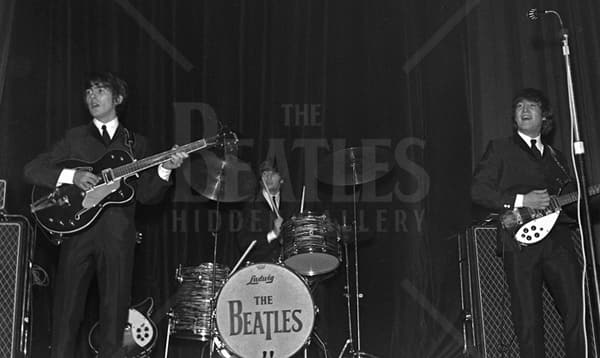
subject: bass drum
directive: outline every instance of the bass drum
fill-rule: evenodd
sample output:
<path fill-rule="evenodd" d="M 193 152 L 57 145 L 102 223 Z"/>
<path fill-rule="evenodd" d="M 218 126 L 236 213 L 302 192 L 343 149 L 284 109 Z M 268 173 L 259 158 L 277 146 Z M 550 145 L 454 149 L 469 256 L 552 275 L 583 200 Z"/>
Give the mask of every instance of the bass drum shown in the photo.
<path fill-rule="evenodd" d="M 283 358 L 292 356 L 306 344 L 312 332 L 315 318 L 315 309 L 310 291 L 304 280 L 291 270 L 279 265 L 266 263 L 251 265 L 243 268 L 230 277 L 220 291 L 216 305 L 216 326 L 218 333 L 216 344 L 217 350 L 222 357 L 272 357 Z"/>

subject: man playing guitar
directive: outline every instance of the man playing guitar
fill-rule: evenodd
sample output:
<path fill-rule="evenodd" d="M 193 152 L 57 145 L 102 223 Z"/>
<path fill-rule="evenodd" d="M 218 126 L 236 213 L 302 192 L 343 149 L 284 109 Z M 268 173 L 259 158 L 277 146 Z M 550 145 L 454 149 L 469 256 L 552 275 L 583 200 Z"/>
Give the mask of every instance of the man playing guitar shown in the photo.
<path fill-rule="evenodd" d="M 187 153 L 175 152 L 156 169 L 141 172 L 140 177 L 131 184 L 135 189 L 135 199 L 122 204 L 107 206 L 91 225 L 68 236 L 61 246 L 54 291 L 52 335 L 52 357 L 63 358 L 81 356 L 75 350 L 77 337 L 84 314 L 86 294 L 93 276 L 97 274 L 100 299 L 99 313 L 101 332 L 99 347 L 99 357 L 123 357 L 122 340 L 128 314 L 136 233 L 134 221 L 135 202 L 150 203 L 160 200 L 170 184 L 169 177 L 172 170 L 178 168 L 186 157 Z M 130 153 L 132 157 L 144 157 L 151 153 L 147 140 L 142 135 L 130 133 L 122 124 L 117 115 L 127 98 L 127 84 L 112 73 L 95 73 L 88 78 L 84 93 L 85 103 L 92 118 L 92 122 L 68 130 L 63 138 L 53 145 L 50 150 L 39 155 L 27 164 L 24 171 L 27 181 L 38 186 L 53 188 L 63 185 L 73 185 L 86 192 L 103 179 L 96 174 L 84 169 L 63 167 L 60 163 L 69 160 L 92 162 L 113 150 L 120 150 Z"/>

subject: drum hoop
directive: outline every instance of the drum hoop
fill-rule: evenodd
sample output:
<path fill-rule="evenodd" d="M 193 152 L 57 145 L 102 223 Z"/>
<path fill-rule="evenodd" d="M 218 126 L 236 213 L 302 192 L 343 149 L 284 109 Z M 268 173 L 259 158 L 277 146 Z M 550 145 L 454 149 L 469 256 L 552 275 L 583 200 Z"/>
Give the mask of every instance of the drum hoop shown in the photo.
<path fill-rule="evenodd" d="M 309 284 L 305 278 L 291 269 L 282 264 L 272 263 L 256 263 L 244 267 L 235 272 L 229 279 L 220 289 L 216 297 L 214 309 L 214 327 L 216 331 L 216 336 L 219 337 L 221 343 L 227 351 L 235 357 L 239 354 L 232 349 L 229 344 L 220 333 L 221 332 L 216 315 L 217 315 L 217 307 L 222 294 L 222 291 L 234 276 L 243 271 L 252 267 L 259 265 L 271 266 L 281 268 L 297 277 L 309 294 L 308 296 L 310 300 L 310 307 L 312 311 L 310 326 L 308 331 L 309 333 L 305 340 L 304 345 L 307 342 L 313 332 L 316 319 L 317 311 Z M 299 349 L 292 353 L 291 356 L 299 352 L 303 348 L 299 346 Z"/>

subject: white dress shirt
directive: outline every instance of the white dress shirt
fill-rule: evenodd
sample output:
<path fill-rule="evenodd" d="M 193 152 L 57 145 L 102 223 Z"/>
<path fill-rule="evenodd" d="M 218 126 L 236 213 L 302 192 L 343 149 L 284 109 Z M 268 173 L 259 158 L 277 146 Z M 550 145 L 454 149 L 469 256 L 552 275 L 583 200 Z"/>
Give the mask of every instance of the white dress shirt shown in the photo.
<path fill-rule="evenodd" d="M 541 140 L 541 135 L 537 135 L 539 136 L 533 138 L 526 135 L 518 131 L 517 130 L 518 135 L 524 140 L 527 145 L 531 148 L 531 142 L 532 140 L 536 140 L 536 146 L 540 153 L 543 155 L 544 150 L 544 146 Z M 519 207 L 523 207 L 524 194 L 517 194 L 515 198 L 514 207 L 518 208 Z"/>

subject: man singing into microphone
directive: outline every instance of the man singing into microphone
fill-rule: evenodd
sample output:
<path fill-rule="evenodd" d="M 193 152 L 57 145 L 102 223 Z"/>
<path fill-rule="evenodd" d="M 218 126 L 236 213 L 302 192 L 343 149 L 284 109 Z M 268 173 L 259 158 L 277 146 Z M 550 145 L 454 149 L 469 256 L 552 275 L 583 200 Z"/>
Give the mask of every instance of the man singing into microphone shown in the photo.
<path fill-rule="evenodd" d="M 573 222 L 562 213 L 557 223 L 543 240 L 535 244 L 523 246 L 516 241 L 511 233 L 498 228 L 498 251 L 502 253 L 506 277 L 510 293 L 512 316 L 522 358 L 545 358 L 544 345 L 542 294 L 543 281 L 548 286 L 563 320 L 566 353 L 568 358 L 584 357 L 584 343 L 582 311 L 581 269 L 573 245 L 573 233 L 569 224 Z M 574 191 L 574 183 L 568 170 L 568 165 L 561 153 L 545 142 L 552 128 L 552 113 L 548 99 L 540 90 L 527 88 L 519 92 L 512 101 L 512 120 L 515 131 L 511 137 L 491 141 L 475 170 L 471 190 L 472 201 L 494 212 L 501 212 L 520 207 L 539 209 L 547 208 L 550 203 L 550 195 L 555 195 L 567 185 L 566 192 Z"/>

